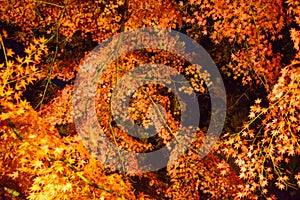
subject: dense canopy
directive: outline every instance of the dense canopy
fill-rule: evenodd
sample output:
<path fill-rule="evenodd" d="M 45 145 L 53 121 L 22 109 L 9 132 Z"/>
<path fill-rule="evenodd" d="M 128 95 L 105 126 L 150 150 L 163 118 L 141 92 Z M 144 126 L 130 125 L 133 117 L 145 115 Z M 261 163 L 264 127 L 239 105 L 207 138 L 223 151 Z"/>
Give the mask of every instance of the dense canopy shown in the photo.
<path fill-rule="evenodd" d="M 300 3 L 296 0 L 258 0 L 254 1 L 238 0 L 95 0 L 21 0 L 17 1 L 1 0 L 0 7 L 0 194 L 2 199 L 198 199 L 300 199 L 300 47 Z M 95 91 L 95 107 L 98 123 L 109 140 L 119 149 L 137 153 L 152 152 L 164 147 L 170 148 L 170 140 L 180 144 L 190 140 L 190 146 L 183 152 L 174 151 L 156 160 L 167 160 L 165 168 L 149 172 L 141 171 L 141 164 L 147 163 L 133 155 L 125 158 L 120 151 L 106 153 L 108 161 L 124 160 L 121 167 L 135 169 L 134 173 L 108 167 L 97 159 L 91 148 L 97 149 L 101 141 L 97 141 L 98 133 L 87 139 L 80 135 L 75 122 L 79 110 L 74 111 L 74 85 L 81 73 L 83 64 L 95 47 L 117 34 L 135 30 L 139 28 L 156 28 L 160 30 L 177 31 L 190 37 L 203 47 L 209 53 L 221 75 L 226 89 L 226 94 L 214 87 L 209 72 L 197 70 L 208 66 L 195 66 L 184 58 L 166 50 L 145 48 L 134 50 L 119 56 L 118 49 L 123 45 L 121 39 L 116 45 L 116 49 L 112 50 L 114 58 L 101 72 Z M 112 111 L 112 93 L 121 79 L 130 71 L 146 64 L 160 64 L 171 67 L 163 73 L 154 74 L 157 79 L 182 75 L 189 83 L 191 88 L 179 81 L 171 82 L 182 95 L 196 94 L 196 102 L 200 110 L 200 120 L 196 127 L 181 127 L 183 113 L 189 104 L 182 104 L 176 92 L 159 84 L 145 84 L 136 89 L 130 99 L 128 108 L 115 106 Z M 210 122 L 218 123 L 217 113 L 211 111 L 213 98 L 226 104 L 226 117 L 220 137 L 216 138 L 207 134 Z M 125 112 L 129 113 L 130 121 L 140 127 L 153 127 L 157 134 L 151 137 L 134 137 L 127 132 L 133 132 L 133 128 L 121 129 L 116 120 L 116 115 L 122 118 Z M 207 155 L 202 156 L 204 138 L 217 141 Z M 179 41 L 170 40 L 161 46 L 172 47 Z M 195 130 L 195 137 L 190 139 L 187 135 Z M 187 48 L 181 43 L 177 48 L 183 51 Z M 128 95 L 126 90 L 116 95 Z M 126 80 L 133 84 L 136 79 Z M 194 117 L 193 111 L 186 116 Z M 149 170 L 154 163 L 149 163 Z"/>

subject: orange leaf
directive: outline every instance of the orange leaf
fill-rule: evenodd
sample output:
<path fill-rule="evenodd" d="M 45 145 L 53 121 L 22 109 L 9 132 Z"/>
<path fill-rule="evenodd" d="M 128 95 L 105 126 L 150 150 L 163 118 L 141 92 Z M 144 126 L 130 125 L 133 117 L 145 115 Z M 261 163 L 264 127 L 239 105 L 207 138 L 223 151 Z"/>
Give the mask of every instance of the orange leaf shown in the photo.
<path fill-rule="evenodd" d="M 6 48 L 6 56 L 12 57 L 15 53 L 14 53 L 12 49 L 8 48 Z"/>

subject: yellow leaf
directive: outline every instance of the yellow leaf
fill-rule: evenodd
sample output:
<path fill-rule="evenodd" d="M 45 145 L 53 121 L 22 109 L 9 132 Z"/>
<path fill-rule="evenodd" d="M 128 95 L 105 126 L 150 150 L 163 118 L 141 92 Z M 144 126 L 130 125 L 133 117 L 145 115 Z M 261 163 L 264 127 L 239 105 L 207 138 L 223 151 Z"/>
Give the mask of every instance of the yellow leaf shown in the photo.
<path fill-rule="evenodd" d="M 33 40 L 34 44 L 39 44 L 39 39 L 38 41 L 35 37 Z"/>
<path fill-rule="evenodd" d="M 46 43 L 46 39 L 44 37 L 40 37 L 39 39 L 40 43 L 45 44 Z"/>
<path fill-rule="evenodd" d="M 72 185 L 70 182 L 66 184 L 62 187 L 62 192 L 72 191 Z"/>
<path fill-rule="evenodd" d="M 24 62 L 28 64 L 31 62 L 34 62 L 31 60 L 31 56 L 27 56 L 26 55 L 25 60 Z"/>
<path fill-rule="evenodd" d="M 18 56 L 17 54 L 16 59 L 19 63 L 22 63 L 23 62 L 23 58 L 19 57 L 19 54 Z"/>
<path fill-rule="evenodd" d="M 24 52 L 28 54 L 29 56 L 32 52 L 31 48 L 27 47 L 28 48 L 25 48 Z"/>
<path fill-rule="evenodd" d="M 64 167 L 62 166 L 60 166 L 56 168 L 56 172 L 58 172 L 63 173 L 64 169 Z"/>
<path fill-rule="evenodd" d="M 21 100 L 22 93 L 19 91 L 17 92 L 15 92 L 14 97 L 15 100 L 17 101 Z"/>
<path fill-rule="evenodd" d="M 7 90 L 5 93 L 5 96 L 9 96 L 15 92 L 11 90 Z"/>
<path fill-rule="evenodd" d="M 14 62 L 10 60 L 8 60 L 7 63 L 7 67 L 9 68 L 13 66 Z"/>
<path fill-rule="evenodd" d="M 39 184 L 34 184 L 30 187 L 30 191 L 35 192 L 40 191 L 41 190 L 41 186 L 40 188 Z"/>
<path fill-rule="evenodd" d="M 35 79 L 31 77 L 28 77 L 27 79 L 27 83 L 31 83 L 32 84 Z"/>
<path fill-rule="evenodd" d="M 32 52 L 36 50 L 36 46 L 32 44 L 30 44 L 30 47 L 28 48 L 30 48 Z"/>
<path fill-rule="evenodd" d="M 34 167 L 34 169 L 41 168 L 43 164 L 43 162 L 39 160 L 34 160 L 31 164 L 32 167 Z"/>
<path fill-rule="evenodd" d="M 23 78 L 22 80 L 18 82 L 18 87 L 22 88 L 22 86 L 25 90 L 26 88 L 27 83 L 26 82 Z"/>
<path fill-rule="evenodd" d="M 34 60 L 37 62 L 39 62 L 41 58 L 36 54 L 34 56 Z"/>

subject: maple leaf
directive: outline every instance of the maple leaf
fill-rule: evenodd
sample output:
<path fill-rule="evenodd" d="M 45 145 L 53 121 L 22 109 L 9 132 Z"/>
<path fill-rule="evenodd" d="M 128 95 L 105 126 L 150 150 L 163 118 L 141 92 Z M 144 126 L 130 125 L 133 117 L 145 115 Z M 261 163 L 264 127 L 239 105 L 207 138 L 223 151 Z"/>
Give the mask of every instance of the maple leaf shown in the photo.
<path fill-rule="evenodd" d="M 14 61 L 8 60 L 7 63 L 7 67 L 9 68 L 13 67 L 14 63 Z"/>
<path fill-rule="evenodd" d="M 237 194 L 237 198 L 241 199 L 246 196 L 246 194 L 242 192 L 238 192 Z"/>
<path fill-rule="evenodd" d="M 35 38 L 33 40 L 34 44 L 37 44 L 35 45 L 39 44 L 39 40 Z"/>
<path fill-rule="evenodd" d="M 249 116 L 247 116 L 251 119 L 255 117 L 255 113 L 254 112 L 250 112 Z"/>
<path fill-rule="evenodd" d="M 35 192 L 37 192 L 41 190 L 41 186 L 38 185 L 40 184 L 34 184 L 30 187 L 30 191 Z"/>
<path fill-rule="evenodd" d="M 33 61 L 30 55 L 28 56 L 26 56 L 24 62 L 25 63 L 29 64 L 30 62 L 34 62 Z"/>
<path fill-rule="evenodd" d="M 248 157 L 250 158 L 252 156 L 252 152 L 249 151 L 247 154 Z"/>
<path fill-rule="evenodd" d="M 4 29 L 2 29 L 2 33 L 4 38 L 8 38 L 8 35 L 6 30 Z"/>
<path fill-rule="evenodd" d="M 64 171 L 64 166 L 62 165 L 59 165 L 55 166 L 55 171 L 61 173 L 65 172 Z"/>
<path fill-rule="evenodd" d="M 227 172 L 225 168 L 224 170 L 222 170 L 220 174 L 223 176 L 224 176 L 228 173 Z"/>
<path fill-rule="evenodd" d="M 9 178 L 10 177 L 14 180 L 19 177 L 19 173 L 20 172 L 16 171 L 11 174 L 9 174 Z"/>
<path fill-rule="evenodd" d="M 41 168 L 43 166 L 43 162 L 39 160 L 35 160 L 31 162 L 31 166 L 33 166 L 36 171 L 37 168 Z"/>
<path fill-rule="evenodd" d="M 261 103 L 261 99 L 259 98 L 255 100 L 255 104 L 260 104 Z"/>
<path fill-rule="evenodd" d="M 37 54 L 35 54 L 34 57 L 34 61 L 36 61 L 38 63 L 41 59 L 41 57 Z"/>
<path fill-rule="evenodd" d="M 44 36 L 40 37 L 39 40 L 40 44 L 45 44 L 47 40 L 46 40 Z M 50 16 L 49 15 L 49 17 L 50 17 Z"/>
<path fill-rule="evenodd" d="M 31 55 L 32 51 L 32 49 L 28 47 L 26 48 L 25 48 L 24 52 L 29 55 Z"/>
<path fill-rule="evenodd" d="M 281 182 L 276 182 L 275 185 L 281 190 L 285 189 L 285 188 L 284 184 L 280 183 Z"/>
<path fill-rule="evenodd" d="M 18 62 L 21 63 L 23 62 L 23 58 L 22 58 L 18 55 L 15 57 Z"/>
<path fill-rule="evenodd" d="M 224 163 L 222 162 L 221 162 L 217 164 L 217 168 L 220 169 L 222 169 L 224 167 Z"/>
<path fill-rule="evenodd" d="M 242 134 L 243 137 L 245 137 L 249 134 L 248 133 L 247 131 L 243 131 Z"/>
<path fill-rule="evenodd" d="M 6 56 L 11 57 L 15 54 L 12 49 L 8 48 L 6 48 Z"/>

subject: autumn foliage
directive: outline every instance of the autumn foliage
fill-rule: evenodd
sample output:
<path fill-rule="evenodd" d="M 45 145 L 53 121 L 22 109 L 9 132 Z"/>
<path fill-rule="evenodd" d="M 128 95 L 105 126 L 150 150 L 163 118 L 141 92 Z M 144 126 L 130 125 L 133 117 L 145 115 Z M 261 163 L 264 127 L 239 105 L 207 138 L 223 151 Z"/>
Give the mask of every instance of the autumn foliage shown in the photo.
<path fill-rule="evenodd" d="M 45 1 L 29 0 L 12 1 L 4 0 L 0 2 L 0 191 L 2 199 L 206 199 L 289 199 L 281 195 L 298 195 L 300 188 L 300 40 L 300 3 L 295 0 L 259 0 L 255 1 L 237 0 L 191 0 L 185 1 L 163 0 L 112 0 L 108 1 L 54 0 Z M 205 47 L 214 60 L 224 79 L 227 90 L 227 117 L 221 136 L 211 152 L 202 159 L 201 150 L 207 129 L 207 122 L 201 122 L 191 146 L 177 160 L 172 160 L 177 152 L 171 153 L 168 166 L 162 170 L 144 173 L 128 173 L 109 168 L 95 158 L 86 147 L 76 131 L 72 103 L 73 86 L 80 65 L 95 46 L 118 33 L 145 27 L 165 28 L 183 32 Z M 200 98 L 209 96 L 206 83 L 209 78 L 207 74 L 197 72 L 196 68 L 179 56 L 157 49 L 144 49 L 121 55 L 104 70 L 96 90 L 96 108 L 98 121 L 105 133 L 117 147 L 134 152 L 149 152 L 166 145 L 175 138 L 179 123 L 180 109 L 176 98 L 165 88 L 150 84 L 142 87 L 132 96 L 128 110 L 133 122 L 145 127 L 152 123 L 149 108 L 160 105 L 165 108 L 165 127 L 151 140 L 134 138 L 118 128 L 111 113 L 111 98 L 114 87 L 122 76 L 137 66 L 149 63 L 167 65 L 184 75 Z M 131 157 L 123 164 L 139 170 L 139 164 L 135 157 Z M 210 112 L 208 108 L 200 105 L 204 118 L 209 120 Z M 192 91 L 187 90 L 185 86 L 179 84 L 178 90 L 189 95 Z M 216 94 L 219 99 L 224 99 L 226 95 Z M 107 156 L 114 158 L 118 156 L 112 154 Z M 96 142 L 91 138 L 90 143 Z M 122 107 L 118 112 L 123 112 Z"/>

